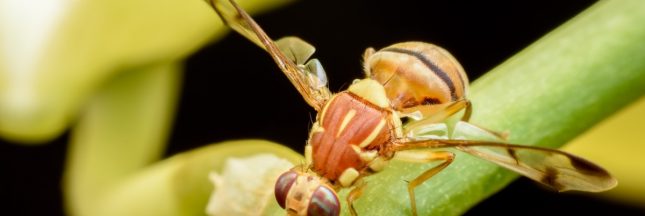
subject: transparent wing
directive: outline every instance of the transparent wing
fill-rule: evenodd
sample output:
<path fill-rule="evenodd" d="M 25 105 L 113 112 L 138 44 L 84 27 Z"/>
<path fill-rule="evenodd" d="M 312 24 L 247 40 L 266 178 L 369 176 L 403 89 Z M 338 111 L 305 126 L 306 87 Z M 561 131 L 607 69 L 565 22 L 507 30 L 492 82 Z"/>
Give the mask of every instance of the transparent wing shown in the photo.
<path fill-rule="evenodd" d="M 538 147 L 517 145 L 484 141 L 461 140 L 428 139 L 397 143 L 393 146 L 392 151 L 408 150 L 422 148 L 455 148 L 491 162 L 516 172 L 559 191 L 576 190 L 582 191 L 597 192 L 604 191 L 612 188 L 618 183 L 607 171 L 595 164 L 577 156 L 558 150 Z"/>
<path fill-rule="evenodd" d="M 210 0 L 211 4 L 217 13 L 227 25 L 268 52 L 279 67 L 305 99 L 309 105 L 320 111 L 331 95 L 326 85 L 327 79 L 324 71 L 319 61 L 314 59 L 307 61 L 316 50 L 313 46 L 300 39 L 293 37 L 288 37 L 281 40 L 278 43 L 274 43 L 249 15 L 232 0 L 228 1 L 224 0 Z"/>
<path fill-rule="evenodd" d="M 280 39 L 275 42 L 278 48 L 284 53 L 286 57 L 290 59 L 299 65 L 304 65 L 309 58 L 315 53 L 315 47 L 301 39 L 297 37 L 288 36 Z"/>
<path fill-rule="evenodd" d="M 322 65 L 318 59 L 310 59 L 315 51 L 315 47 L 301 39 L 297 37 L 287 36 L 276 41 L 277 46 L 285 55 L 288 58 L 295 62 L 301 71 L 303 71 L 310 84 L 315 89 L 322 89 L 327 90 L 327 78 L 326 73 Z"/>
<path fill-rule="evenodd" d="M 516 145 L 497 143 L 471 143 L 459 146 L 455 148 L 484 159 L 511 170 L 544 184 L 559 191 L 575 190 L 582 191 L 598 192 L 607 190 L 612 188 L 618 183 L 606 170 L 591 162 L 571 154 L 553 149 Z"/>

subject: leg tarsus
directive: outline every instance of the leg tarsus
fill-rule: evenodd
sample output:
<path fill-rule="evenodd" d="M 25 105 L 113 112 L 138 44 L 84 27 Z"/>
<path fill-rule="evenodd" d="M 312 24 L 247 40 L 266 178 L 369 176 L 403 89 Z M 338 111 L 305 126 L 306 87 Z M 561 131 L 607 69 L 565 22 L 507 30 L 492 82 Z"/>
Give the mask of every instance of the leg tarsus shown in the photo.
<path fill-rule="evenodd" d="M 442 142 L 438 140 L 427 140 L 426 142 L 422 141 L 417 143 L 402 143 L 394 147 L 392 150 L 397 151 L 393 159 L 419 163 L 426 163 L 434 161 L 443 161 L 442 163 L 427 170 L 413 180 L 408 183 L 408 190 L 411 207 L 412 215 L 417 215 L 416 200 L 414 191 L 416 187 L 420 185 L 451 164 L 455 156 L 454 153 L 447 151 L 435 151 L 431 149 L 419 150 L 413 150 L 439 144 L 436 141 Z"/>
<path fill-rule="evenodd" d="M 364 187 L 366 186 L 366 184 L 362 179 L 357 182 L 355 187 L 352 189 L 347 197 L 347 201 L 351 215 L 353 216 L 357 216 L 357 213 L 354 207 L 353 202 L 359 198 L 362 195 Z"/>
<path fill-rule="evenodd" d="M 434 157 L 427 160 L 443 160 L 442 163 L 426 171 L 408 183 L 408 190 L 411 206 L 412 215 L 416 216 L 417 214 L 416 199 L 414 191 L 416 187 L 420 185 L 441 171 L 445 168 L 450 164 L 451 164 L 454 158 L 454 153 L 446 151 L 440 151 L 435 153 Z"/>

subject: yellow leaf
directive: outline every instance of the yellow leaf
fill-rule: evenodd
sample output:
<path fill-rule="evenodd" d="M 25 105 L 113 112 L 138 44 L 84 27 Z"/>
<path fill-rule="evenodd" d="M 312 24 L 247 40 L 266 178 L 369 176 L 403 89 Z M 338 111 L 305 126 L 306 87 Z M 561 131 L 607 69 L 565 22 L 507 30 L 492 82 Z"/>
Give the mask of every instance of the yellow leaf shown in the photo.
<path fill-rule="evenodd" d="M 607 169 L 618 179 L 619 183 L 616 188 L 601 194 L 615 199 L 641 206 L 645 205 L 645 165 L 645 157 L 642 156 L 645 152 L 645 131 L 643 130 L 645 121 L 645 96 L 628 107 L 597 125 L 567 145 L 564 149 L 598 163 Z"/>

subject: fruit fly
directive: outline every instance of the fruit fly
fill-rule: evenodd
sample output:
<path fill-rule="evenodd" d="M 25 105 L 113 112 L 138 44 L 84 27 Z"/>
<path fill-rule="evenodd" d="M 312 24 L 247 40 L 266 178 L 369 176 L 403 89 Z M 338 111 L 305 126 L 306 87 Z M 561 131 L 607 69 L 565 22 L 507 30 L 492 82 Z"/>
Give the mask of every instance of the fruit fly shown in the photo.
<path fill-rule="evenodd" d="M 318 60 L 310 58 L 316 50 L 313 46 L 296 37 L 286 37 L 274 42 L 247 13 L 232 0 L 209 0 L 211 5 L 226 24 L 268 52 L 278 66 L 300 93 L 308 104 L 318 112 L 305 148 L 306 163 L 295 167 L 280 176 L 275 183 L 275 196 L 280 206 L 286 210 L 288 215 L 339 215 L 340 203 L 336 191 L 345 188 L 352 188 L 347 198 L 351 215 L 357 215 L 352 203 L 361 196 L 366 183 L 362 178 L 384 169 L 389 160 L 401 160 L 424 163 L 439 161 L 439 165 L 429 169 L 408 183 L 408 190 L 412 214 L 416 216 L 415 188 L 445 168 L 453 161 L 455 154 L 438 148 L 454 148 L 500 165 L 559 191 L 574 190 L 596 192 L 610 189 L 617 184 L 616 180 L 604 169 L 586 160 L 562 151 L 539 147 L 516 145 L 498 142 L 434 138 L 423 135 L 424 131 L 463 110 L 462 122 L 468 121 L 472 108 L 466 97 L 468 80 L 462 67 L 447 51 L 435 45 L 422 42 L 408 42 L 398 43 L 379 50 L 368 48 L 364 54 L 364 70 L 367 77 L 355 81 L 344 91 L 333 94 L 329 91 L 325 72 Z M 412 119 L 404 128 L 401 123 L 404 117 Z"/>

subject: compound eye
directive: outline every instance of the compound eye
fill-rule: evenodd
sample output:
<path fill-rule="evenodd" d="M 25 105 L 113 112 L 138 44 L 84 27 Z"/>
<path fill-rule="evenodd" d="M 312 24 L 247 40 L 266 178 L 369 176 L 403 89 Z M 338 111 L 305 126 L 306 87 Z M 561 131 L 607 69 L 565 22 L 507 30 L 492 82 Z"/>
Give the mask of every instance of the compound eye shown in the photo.
<path fill-rule="evenodd" d="M 280 176 L 276 182 L 274 192 L 276 199 L 280 206 L 284 209 L 287 196 L 289 191 L 296 179 L 298 175 L 296 172 L 292 171 L 287 171 Z"/>
<path fill-rule="evenodd" d="M 338 216 L 340 211 L 340 204 L 337 195 L 330 187 L 320 185 L 314 192 L 312 196 L 308 207 L 307 214 L 309 216 Z"/>

